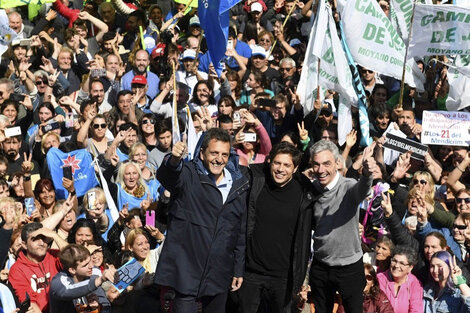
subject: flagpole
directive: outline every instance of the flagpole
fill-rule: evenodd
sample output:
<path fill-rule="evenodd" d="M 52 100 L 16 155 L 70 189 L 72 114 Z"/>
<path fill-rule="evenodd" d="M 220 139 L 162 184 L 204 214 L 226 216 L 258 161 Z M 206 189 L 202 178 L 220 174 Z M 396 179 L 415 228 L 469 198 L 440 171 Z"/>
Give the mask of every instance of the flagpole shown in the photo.
<path fill-rule="evenodd" d="M 282 25 L 281 31 L 283 31 L 285 25 L 292 14 L 297 5 L 299 0 L 297 0 L 294 2 L 294 6 L 289 10 L 288 14 L 285 19 Z M 274 48 L 279 40 L 276 39 L 273 44 L 270 50 L 269 51 L 268 56 L 267 54 L 266 59 L 269 59 L 272 53 Z"/>
<path fill-rule="evenodd" d="M 410 21 L 410 27 L 408 35 L 408 41 L 406 45 L 405 55 L 403 67 L 402 72 L 402 77 L 401 81 L 400 92 L 399 101 L 397 109 L 402 109 L 403 103 L 404 89 L 405 79 L 406 67 L 408 52 L 409 44 L 411 40 L 411 36 L 413 24 L 415 9 L 415 5 L 416 1 L 413 2 L 413 6 L 412 15 Z"/>
<path fill-rule="evenodd" d="M 317 81 L 317 100 L 320 100 L 320 87 L 319 83 L 320 77 L 320 66 L 321 60 L 322 59 L 318 58 L 318 64 Z"/>
<path fill-rule="evenodd" d="M 196 66 L 196 62 L 198 59 L 198 57 L 200 50 L 203 37 L 203 31 L 201 27 L 201 32 L 198 39 L 199 39 L 198 44 L 196 51 L 196 55 L 194 60 L 193 63 L 193 67 Z"/>

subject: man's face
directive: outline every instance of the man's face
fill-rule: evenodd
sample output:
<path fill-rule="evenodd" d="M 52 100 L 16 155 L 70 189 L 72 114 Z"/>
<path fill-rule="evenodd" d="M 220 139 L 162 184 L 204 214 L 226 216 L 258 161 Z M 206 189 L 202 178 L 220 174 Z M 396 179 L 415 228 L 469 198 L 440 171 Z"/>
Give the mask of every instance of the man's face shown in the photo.
<path fill-rule="evenodd" d="M 137 132 L 133 129 L 129 131 L 126 137 L 123 142 L 126 147 L 130 148 L 131 146 L 137 142 Z"/>
<path fill-rule="evenodd" d="M 337 170 L 338 166 L 338 162 L 336 161 L 332 152 L 328 150 L 323 150 L 318 153 L 313 155 L 311 160 L 312 164 L 313 172 L 316 179 L 317 179 L 321 186 L 325 187 L 332 182 L 335 177 Z"/>
<path fill-rule="evenodd" d="M 150 18 L 153 22 L 154 24 L 159 25 L 162 21 L 162 16 L 163 18 L 162 12 L 160 8 L 154 8 L 150 13 L 149 19 Z"/>
<path fill-rule="evenodd" d="M 20 15 L 18 14 L 11 14 L 9 17 L 9 26 L 17 33 L 19 33 L 21 31 L 22 25 L 22 20 Z"/>
<path fill-rule="evenodd" d="M 222 129 L 226 130 L 230 135 L 233 135 L 233 123 L 219 123 L 219 127 Z"/>
<path fill-rule="evenodd" d="M 109 53 L 113 53 L 113 40 L 108 40 L 106 41 L 105 41 L 103 45 L 105 50 Z"/>
<path fill-rule="evenodd" d="M 402 113 L 398 118 L 397 122 L 400 127 L 402 124 L 406 124 L 411 127 L 414 126 L 415 122 L 416 122 L 415 120 L 414 113 L 411 111 L 404 110 Z"/>
<path fill-rule="evenodd" d="M 375 77 L 375 72 L 367 69 L 363 69 L 362 76 L 363 80 L 367 82 L 368 82 L 372 81 Z"/>
<path fill-rule="evenodd" d="M 440 240 L 437 238 L 433 236 L 429 236 L 425 238 L 424 247 L 424 252 L 425 258 L 429 261 L 430 261 L 433 254 L 435 253 L 443 250 L 441 246 L 440 245 Z"/>
<path fill-rule="evenodd" d="M 222 174 L 225 167 L 228 161 L 230 153 L 230 142 L 225 142 L 219 141 L 215 139 L 212 139 L 205 150 L 201 150 L 200 157 L 205 167 L 214 177 L 218 178 Z"/>
<path fill-rule="evenodd" d="M 255 11 L 251 11 L 250 13 L 253 18 L 253 19 L 255 22 L 259 22 L 260 21 L 262 16 L 262 12 Z"/>
<path fill-rule="evenodd" d="M 41 235 L 36 237 L 32 237 L 30 233 L 26 241 L 27 242 L 23 242 L 23 248 L 26 250 L 27 256 L 36 260 L 42 260 L 45 256 L 47 252 L 49 242 L 50 242 L 47 238 Z"/>
<path fill-rule="evenodd" d="M 115 13 L 115 11 L 113 7 L 111 6 L 103 6 L 101 10 L 101 15 L 105 23 L 110 23 L 114 21 Z"/>
<path fill-rule="evenodd" d="M 67 71 L 70 70 L 72 61 L 72 57 L 71 57 L 70 53 L 66 52 L 60 52 L 58 58 L 58 64 L 59 68 L 63 71 Z"/>
<path fill-rule="evenodd" d="M 40 94 L 44 94 L 46 92 L 48 85 L 48 78 L 44 76 L 45 77 L 38 76 L 40 77 L 35 78 L 35 84 Z"/>
<path fill-rule="evenodd" d="M 289 154 L 280 153 L 275 156 L 273 160 L 271 160 L 270 165 L 270 170 L 271 176 L 273 180 L 277 185 L 282 187 L 288 183 L 292 178 L 297 169 L 294 164 L 291 155 Z"/>
<path fill-rule="evenodd" d="M 285 2 L 285 3 L 284 7 L 286 12 L 290 12 L 295 5 L 295 2 Z"/>
<path fill-rule="evenodd" d="M 194 64 L 194 60 L 190 58 L 187 58 L 183 60 L 183 64 L 186 72 L 191 72 L 193 68 Z"/>
<path fill-rule="evenodd" d="M 274 120 L 279 120 L 283 119 L 286 114 L 286 104 L 283 102 L 278 102 L 275 107 L 272 113 L 273 115 Z"/>
<path fill-rule="evenodd" d="M 165 131 L 167 132 L 162 133 L 157 136 L 158 144 L 162 150 L 167 150 L 170 148 L 172 141 L 172 135 L 170 131 Z"/>
<path fill-rule="evenodd" d="M 113 55 L 109 56 L 108 56 L 106 64 L 106 71 L 112 72 L 113 73 L 117 73 L 119 69 L 119 60 L 117 56 Z"/>
<path fill-rule="evenodd" d="M 76 276 L 79 281 L 81 281 L 91 276 L 92 274 L 93 267 L 93 263 L 91 262 L 91 258 L 89 255 L 84 261 L 80 262 L 78 262 L 75 268 L 69 268 L 69 272 L 73 275 Z"/>
<path fill-rule="evenodd" d="M 8 85 L 6 84 L 0 84 L 0 104 L 1 104 L 11 96 L 9 95 L 13 92 L 12 91 L 8 89 Z"/>
<path fill-rule="evenodd" d="M 90 93 L 91 96 L 97 98 L 97 104 L 99 105 L 103 103 L 104 99 L 104 93 L 105 95 L 103 84 L 100 82 L 93 82 L 91 86 Z"/>
<path fill-rule="evenodd" d="M 81 38 L 86 39 L 88 35 L 87 33 L 87 29 L 82 27 L 76 27 L 74 28 L 77 35 Z"/>
<path fill-rule="evenodd" d="M 118 104 L 118 106 L 120 110 L 123 114 L 128 115 L 130 111 L 130 107 L 132 99 L 132 95 L 131 94 L 127 94 L 119 97 Z"/>
<path fill-rule="evenodd" d="M 139 22 L 138 18 L 134 16 L 130 16 L 127 21 L 127 27 L 128 31 L 135 33 L 137 32 L 139 24 Z"/>
<path fill-rule="evenodd" d="M 148 54 L 144 51 L 139 51 L 136 55 L 135 63 L 135 67 L 140 74 L 145 73 L 147 68 L 149 64 L 149 59 Z"/>
<path fill-rule="evenodd" d="M 147 85 L 137 84 L 132 84 L 131 86 L 131 90 L 135 96 L 137 93 L 139 89 L 143 89 L 143 93 L 140 99 L 139 100 L 143 99 L 141 98 L 146 98 L 146 93 L 148 89 L 148 87 Z"/>
<path fill-rule="evenodd" d="M 186 45 L 185 49 L 190 49 L 196 51 L 197 51 L 198 47 L 198 42 L 199 42 L 197 38 L 193 37 L 189 37 L 187 41 L 187 45 Z"/>
<path fill-rule="evenodd" d="M 264 58 L 261 56 L 257 55 L 252 57 L 252 61 L 253 67 L 257 69 L 262 69 L 266 64 L 267 66 L 267 62 L 266 58 Z"/>
<path fill-rule="evenodd" d="M 289 77 L 292 77 L 296 71 L 296 68 L 291 65 L 291 64 L 287 62 L 284 62 L 280 64 L 279 70 L 282 78 L 285 79 Z"/>
<path fill-rule="evenodd" d="M 20 146 L 21 146 L 21 142 L 18 138 L 14 137 L 9 137 L 11 138 L 6 138 L 4 142 L 3 143 L 3 150 L 9 159 L 14 160 L 15 160 L 19 152 Z"/>

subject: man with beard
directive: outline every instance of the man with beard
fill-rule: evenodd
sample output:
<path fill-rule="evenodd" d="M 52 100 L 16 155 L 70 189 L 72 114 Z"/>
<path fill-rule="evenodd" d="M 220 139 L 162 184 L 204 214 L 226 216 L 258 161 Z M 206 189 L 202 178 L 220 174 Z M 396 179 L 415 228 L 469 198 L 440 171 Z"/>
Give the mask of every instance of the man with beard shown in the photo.
<path fill-rule="evenodd" d="M 2 149 L 3 153 L 8 159 L 8 163 L 7 174 L 11 175 L 16 172 L 22 172 L 22 168 L 21 164 L 25 161 L 25 157 L 26 153 L 20 155 L 20 149 L 22 145 L 22 135 L 17 135 L 19 136 L 14 136 L 6 138 L 2 145 Z M 36 178 L 39 179 L 39 170 L 38 172 L 39 167 L 37 163 L 32 160 L 33 166 L 32 173 L 32 177 L 37 176 Z"/>
<path fill-rule="evenodd" d="M 406 134 L 407 138 L 412 139 L 420 140 L 421 134 L 422 126 L 416 122 L 416 119 L 414 110 L 412 107 L 404 106 L 401 113 L 397 119 L 397 123 L 401 131 Z"/>
<path fill-rule="evenodd" d="M 159 92 L 159 77 L 147 69 L 150 63 L 149 55 L 146 50 L 138 50 L 136 53 L 133 65 L 133 69 L 125 74 L 122 78 L 121 82 L 122 90 L 131 90 L 131 85 L 133 78 L 137 75 L 141 75 L 145 77 L 147 81 L 148 85 L 147 94 L 151 99 L 155 98 Z"/>

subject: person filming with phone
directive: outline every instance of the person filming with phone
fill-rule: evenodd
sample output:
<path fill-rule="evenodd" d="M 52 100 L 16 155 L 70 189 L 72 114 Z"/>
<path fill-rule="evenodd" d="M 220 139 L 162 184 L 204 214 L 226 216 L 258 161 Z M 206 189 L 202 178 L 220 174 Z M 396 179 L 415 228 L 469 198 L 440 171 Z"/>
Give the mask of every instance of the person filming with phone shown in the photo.
<path fill-rule="evenodd" d="M 263 163 L 266 157 L 269 153 L 272 147 L 269 136 L 259 119 L 255 117 L 252 113 L 245 109 L 238 110 L 240 111 L 243 126 L 235 136 L 236 151 L 239 156 L 239 161 L 240 165 L 248 166 L 251 164 Z"/>

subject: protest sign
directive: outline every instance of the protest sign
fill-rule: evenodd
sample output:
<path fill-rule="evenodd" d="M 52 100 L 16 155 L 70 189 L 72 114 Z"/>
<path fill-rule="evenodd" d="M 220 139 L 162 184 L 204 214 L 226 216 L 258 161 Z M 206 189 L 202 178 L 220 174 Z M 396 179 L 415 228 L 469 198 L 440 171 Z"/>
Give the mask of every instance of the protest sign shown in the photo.
<path fill-rule="evenodd" d="M 470 9 L 453 5 L 434 5 L 416 4 L 414 16 L 412 34 L 410 40 L 409 49 L 408 53 L 410 57 L 416 56 L 437 55 L 465 55 L 470 54 Z"/>
<path fill-rule="evenodd" d="M 424 160 L 424 157 L 428 149 L 427 146 L 421 144 L 412 140 L 393 135 L 394 134 L 387 133 L 385 142 L 383 146 L 398 152 L 403 153 L 410 151 L 412 152 L 411 157 L 420 160 Z"/>
<path fill-rule="evenodd" d="M 401 80 L 402 76 L 406 49 L 406 46 L 388 18 L 375 0 L 352 0 L 347 2 L 342 12 L 342 19 L 347 43 L 355 61 L 364 67 Z M 416 88 L 420 91 L 424 90 L 423 84 L 424 78 L 415 61 L 411 58 L 407 60 L 405 68 L 405 82 L 409 85 Z"/>
<path fill-rule="evenodd" d="M 434 111 L 423 111 L 422 137 L 421 140 L 423 144 L 441 145 L 460 146 L 464 146 L 468 147 L 470 144 L 470 136 L 469 132 L 470 126 L 470 113 L 462 112 Z"/>
<path fill-rule="evenodd" d="M 132 258 L 122 266 L 118 270 L 117 272 L 119 276 L 119 281 L 115 284 L 112 285 L 117 289 L 119 293 L 123 292 L 127 287 L 145 272 L 145 270 L 141 264 L 134 258 Z"/>

